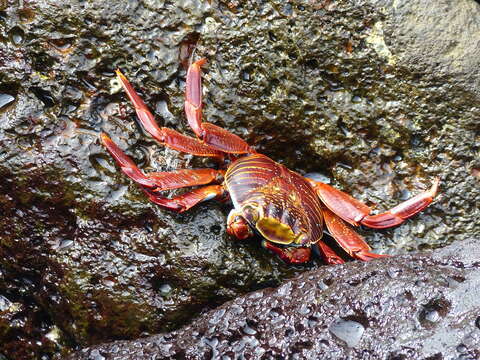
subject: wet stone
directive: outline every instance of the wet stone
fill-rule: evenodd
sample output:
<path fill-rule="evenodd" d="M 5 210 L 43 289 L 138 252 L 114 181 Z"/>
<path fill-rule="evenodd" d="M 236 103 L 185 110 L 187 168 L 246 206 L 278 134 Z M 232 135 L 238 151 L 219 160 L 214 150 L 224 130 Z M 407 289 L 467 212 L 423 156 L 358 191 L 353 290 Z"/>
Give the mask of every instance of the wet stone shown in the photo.
<path fill-rule="evenodd" d="M 257 292 L 260 296 L 248 295 L 237 299 L 207 313 L 183 328 L 164 335 L 157 335 L 146 339 L 100 345 L 89 349 L 108 354 L 112 347 L 123 350 L 126 354 L 117 360 L 182 357 L 192 359 L 201 359 L 217 354 L 227 354 L 233 358 L 264 356 L 279 354 L 284 358 L 322 358 L 330 360 L 347 358 L 355 351 L 361 351 L 362 358 L 409 359 L 450 359 L 479 357 L 480 329 L 464 326 L 477 321 L 480 304 L 478 297 L 464 301 L 470 285 L 476 287 L 480 282 L 480 269 L 476 265 L 480 252 L 475 239 L 430 252 L 399 256 L 384 261 L 390 269 L 403 275 L 393 278 L 385 271 L 379 271 L 380 261 L 364 263 L 354 262 L 334 268 L 324 267 L 307 272 L 288 282 L 290 287 L 289 297 L 278 297 L 285 290 L 280 288 Z M 442 325 L 434 328 L 419 327 L 416 318 L 418 309 L 435 308 L 442 318 Z M 314 315 L 307 317 L 297 311 L 299 304 L 307 304 L 306 295 L 297 284 L 311 284 L 315 292 Z M 444 276 L 469 279 L 458 284 L 458 288 L 447 294 L 443 282 L 419 282 L 416 286 L 413 280 L 417 278 L 435 279 Z M 335 304 L 327 303 L 323 290 L 313 285 L 321 279 L 328 278 L 334 269 L 336 277 L 328 289 L 337 295 Z M 362 282 L 345 292 L 348 282 L 359 273 L 372 274 L 368 281 Z M 206 329 L 213 334 L 219 334 L 221 341 L 214 337 L 206 339 L 195 336 Z M 339 319 L 338 314 L 352 308 L 353 303 L 355 308 L 354 314 Z M 68 360 L 83 360 L 88 357 L 79 351 Z M 245 310 L 239 315 L 235 303 L 240 301 Z M 147 350 L 144 342 L 160 344 Z M 409 294 L 408 301 L 398 302 L 399 298 L 405 298 L 406 288 Z M 209 321 L 220 316 L 225 320 L 213 323 Z M 263 329 L 249 336 L 250 329 Z M 364 314 L 372 312 L 376 313 L 374 318 Z M 272 319 L 282 317 L 282 321 L 275 323 Z M 275 307 L 267 305 L 275 302 Z M 309 326 L 298 326 L 304 323 Z"/>
<path fill-rule="evenodd" d="M 106 358 L 100 354 L 100 352 L 96 350 L 95 350 L 90 353 L 90 355 L 89 360 L 105 360 Z"/>
<path fill-rule="evenodd" d="M 432 309 L 424 309 L 421 316 L 424 321 L 428 322 L 433 323 L 437 322 L 440 318 L 440 314 L 436 310 Z"/>
<path fill-rule="evenodd" d="M 258 332 L 256 330 L 251 327 L 247 324 L 242 328 L 242 329 L 245 334 L 250 335 L 254 335 Z"/>
<path fill-rule="evenodd" d="M 15 101 L 15 98 L 11 95 L 3 93 L 0 93 L 0 109 L 6 107 L 11 104 Z"/>
<path fill-rule="evenodd" d="M 1 295 L 0 296 L 0 311 L 5 311 L 9 309 L 12 303 L 5 297 Z"/>
<path fill-rule="evenodd" d="M 9 37 L 13 44 L 18 45 L 22 44 L 24 41 L 25 36 L 24 32 L 20 27 L 16 26 L 11 29 L 10 30 L 8 33 Z M 1 109 L 1 105 L 0 107 Z"/>
<path fill-rule="evenodd" d="M 159 288 L 159 290 L 163 295 L 167 295 L 172 291 L 172 287 L 168 284 L 162 284 Z"/>
<path fill-rule="evenodd" d="M 358 345 L 365 330 L 365 328 L 360 323 L 350 320 L 338 319 L 329 327 L 329 331 L 339 339 L 345 342 L 348 347 L 354 347 Z"/>

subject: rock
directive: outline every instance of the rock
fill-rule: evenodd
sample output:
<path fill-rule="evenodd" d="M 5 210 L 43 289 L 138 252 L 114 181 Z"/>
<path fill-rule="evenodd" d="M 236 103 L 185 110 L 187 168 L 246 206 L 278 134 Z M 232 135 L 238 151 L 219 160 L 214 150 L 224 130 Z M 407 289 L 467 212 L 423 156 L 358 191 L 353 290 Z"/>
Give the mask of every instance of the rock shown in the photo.
<path fill-rule="evenodd" d="M 67 359 L 72 360 L 93 359 L 95 353 L 108 360 L 183 358 L 188 359 L 222 358 L 343 359 L 476 359 L 480 357 L 480 301 L 476 290 L 480 285 L 480 252 L 477 239 L 457 243 L 433 252 L 401 256 L 382 261 L 363 263 L 357 262 L 335 267 L 324 267 L 304 273 L 274 289 L 264 289 L 233 300 L 202 316 L 186 327 L 168 334 L 154 336 L 132 341 L 119 341 L 82 350 Z M 433 317 L 426 314 L 437 313 Z"/>
<path fill-rule="evenodd" d="M 147 171 L 212 165 L 159 147 L 135 124 L 134 113 L 114 79 L 113 69 L 121 68 L 156 114 L 160 124 L 188 133 L 183 113 L 184 67 L 192 51 L 209 59 L 205 72 L 205 118 L 240 135 L 260 151 L 300 172 L 317 172 L 334 185 L 383 210 L 427 187 L 436 175 L 442 177 L 442 196 L 435 204 L 399 228 L 375 232 L 362 232 L 377 251 L 395 254 L 417 249 L 436 248 L 480 234 L 478 128 L 478 50 L 469 39 L 478 36 L 476 19 L 462 15 L 478 10 L 478 4 L 464 0 L 453 3 L 443 0 L 424 10 L 420 1 L 398 2 L 374 0 L 350 1 L 272 1 L 256 2 L 187 0 L 179 2 L 117 2 L 68 0 L 57 3 L 0 1 L 0 213 L 0 293 L 8 307 L 0 311 L 0 358 L 33 359 L 84 346 L 117 339 L 129 339 L 179 328 L 206 310 L 250 291 L 280 284 L 284 280 L 306 269 L 287 266 L 252 242 L 232 242 L 224 232 L 229 207 L 213 203 L 204 204 L 184 215 L 176 215 L 149 204 L 141 192 L 120 173 L 98 140 L 99 131 L 106 131 Z M 437 317 L 433 311 L 425 313 L 426 322 Z M 439 20 L 431 27 L 429 17 Z"/>

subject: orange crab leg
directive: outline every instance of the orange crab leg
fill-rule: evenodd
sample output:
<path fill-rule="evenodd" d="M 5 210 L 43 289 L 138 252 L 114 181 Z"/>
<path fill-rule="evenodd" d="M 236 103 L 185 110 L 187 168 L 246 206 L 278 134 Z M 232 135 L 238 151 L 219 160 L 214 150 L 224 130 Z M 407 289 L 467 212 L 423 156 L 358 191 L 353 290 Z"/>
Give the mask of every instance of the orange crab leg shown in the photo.
<path fill-rule="evenodd" d="M 365 225 L 372 228 L 385 228 L 397 225 L 429 206 L 438 191 L 440 178 L 437 178 L 430 189 L 415 196 L 403 202 L 389 210 L 383 213 L 371 216 L 366 216 L 361 220 L 361 224 Z"/>
<path fill-rule="evenodd" d="M 268 241 L 263 240 L 261 245 L 265 248 L 270 250 L 280 257 L 284 262 L 291 264 L 299 264 L 304 263 L 309 261 L 311 257 L 311 249 L 306 247 L 287 248 L 283 248 L 279 247 Z"/>
<path fill-rule="evenodd" d="M 337 242 L 350 256 L 364 261 L 368 261 L 376 258 L 387 257 L 387 255 L 381 255 L 370 252 L 371 249 L 364 239 L 351 228 L 341 219 L 332 212 L 326 208 L 322 208 L 326 225 L 331 235 Z"/>
<path fill-rule="evenodd" d="M 134 106 L 139 120 L 146 131 L 153 137 L 162 144 L 178 151 L 184 152 L 199 156 L 215 157 L 220 159 L 224 156 L 222 152 L 194 138 L 183 135 L 174 130 L 163 127 L 159 127 L 155 120 L 153 115 L 125 76 L 118 70 L 115 71 L 127 95 Z"/>
<path fill-rule="evenodd" d="M 187 72 L 186 83 L 185 106 L 185 111 L 188 122 L 193 131 L 202 141 L 211 146 L 226 153 L 237 154 L 256 153 L 244 140 L 224 129 L 209 123 L 202 122 L 202 96 L 201 73 L 201 66 L 206 63 L 206 59 L 201 59 L 191 64 Z"/>
<path fill-rule="evenodd" d="M 220 185 L 210 185 L 204 187 L 198 188 L 170 199 L 161 196 L 157 193 L 144 188 L 144 191 L 152 202 L 163 207 L 180 213 L 185 211 L 197 204 L 201 202 L 214 199 L 221 200 L 225 198 L 226 194 L 224 188 Z"/>
<path fill-rule="evenodd" d="M 437 178 L 430 189 L 417 195 L 410 199 L 383 213 L 376 215 L 368 215 L 372 212 L 368 206 L 345 193 L 326 184 L 312 180 L 307 178 L 307 179 L 314 188 L 322 201 L 328 208 L 338 216 L 347 222 L 355 226 L 361 224 L 373 228 L 386 228 L 398 225 L 419 212 L 431 204 L 438 190 L 439 183 L 439 179 Z"/>
<path fill-rule="evenodd" d="M 144 174 L 128 156 L 103 132 L 101 138 L 102 142 L 116 161 L 124 174 L 143 187 L 149 189 L 149 191 L 160 191 L 207 184 L 214 182 L 221 182 L 223 179 L 224 171 L 211 169 L 185 169 L 168 172 L 155 172 Z"/>
<path fill-rule="evenodd" d="M 322 257 L 325 261 L 327 263 L 333 265 L 339 264 L 343 264 L 346 262 L 341 258 L 327 245 L 322 241 L 321 240 L 312 246 L 317 249 Z"/>

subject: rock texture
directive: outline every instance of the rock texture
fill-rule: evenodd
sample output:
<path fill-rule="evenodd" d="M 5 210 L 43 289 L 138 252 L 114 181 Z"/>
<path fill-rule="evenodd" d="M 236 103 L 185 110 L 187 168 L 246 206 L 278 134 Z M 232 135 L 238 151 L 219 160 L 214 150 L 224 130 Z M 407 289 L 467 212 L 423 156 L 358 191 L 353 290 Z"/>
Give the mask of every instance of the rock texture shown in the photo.
<path fill-rule="evenodd" d="M 204 315 L 185 328 L 168 334 L 150 337 L 130 342 L 117 342 L 86 349 L 70 357 L 69 360 L 109 359 L 125 360 L 130 359 L 243 359 L 476 359 L 480 358 L 480 299 L 477 294 L 480 283 L 480 252 L 477 239 L 449 246 L 433 252 L 402 256 L 386 260 L 367 263 L 352 263 L 341 266 L 325 267 L 308 272 L 284 283 L 276 289 L 264 289 L 236 299 Z"/>
<path fill-rule="evenodd" d="M 160 147 L 138 128 L 133 112 L 113 75 L 117 67 L 127 74 L 162 124 L 189 133 L 183 114 L 184 69 L 191 54 L 209 59 L 205 72 L 205 118 L 245 138 L 260 151 L 300 172 L 316 172 L 326 181 L 383 210 L 426 188 L 436 175 L 442 178 L 442 196 L 434 205 L 399 228 L 375 232 L 363 231 L 375 251 L 393 254 L 445 246 L 450 243 L 480 236 L 479 92 L 478 19 L 478 2 L 438 0 L 426 9 L 423 1 L 351 0 L 295 1 L 139 1 L 67 0 L 60 2 L 0 0 L 0 261 L 0 359 L 37 359 L 102 342 L 133 338 L 178 329 L 203 312 L 246 293 L 278 284 L 307 269 L 319 267 L 318 261 L 301 268 L 289 267 L 259 247 L 258 241 L 235 243 L 225 235 L 225 220 L 230 207 L 208 202 L 182 216 L 152 206 L 135 186 L 120 174 L 98 139 L 99 132 L 106 131 L 147 171 L 213 165 Z M 375 265 L 388 268 L 388 262 Z"/>

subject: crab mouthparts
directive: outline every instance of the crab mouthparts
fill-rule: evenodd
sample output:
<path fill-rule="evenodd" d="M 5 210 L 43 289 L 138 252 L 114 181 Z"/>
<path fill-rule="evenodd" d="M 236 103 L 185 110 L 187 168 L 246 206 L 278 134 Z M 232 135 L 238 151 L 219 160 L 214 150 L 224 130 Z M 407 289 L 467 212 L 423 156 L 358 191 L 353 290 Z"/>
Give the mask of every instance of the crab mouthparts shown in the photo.
<path fill-rule="evenodd" d="M 300 245 L 305 235 L 301 233 L 296 236 L 290 226 L 285 224 L 274 218 L 269 217 L 265 217 L 260 219 L 256 223 L 256 228 L 264 238 L 274 243 L 287 244 L 295 243 Z"/>

